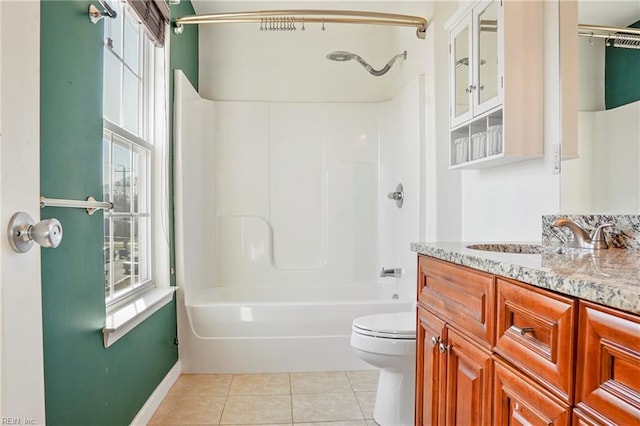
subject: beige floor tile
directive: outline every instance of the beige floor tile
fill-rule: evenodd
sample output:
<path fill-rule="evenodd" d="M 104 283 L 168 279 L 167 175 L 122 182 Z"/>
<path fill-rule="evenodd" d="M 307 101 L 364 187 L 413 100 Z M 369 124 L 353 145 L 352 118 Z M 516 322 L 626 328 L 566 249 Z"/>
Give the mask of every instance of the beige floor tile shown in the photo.
<path fill-rule="evenodd" d="M 364 391 L 376 391 L 378 382 L 379 374 L 379 370 L 365 370 L 361 371 L 351 371 L 345 372 L 350 382 L 352 387 L 355 392 Z"/>
<path fill-rule="evenodd" d="M 365 419 L 373 419 L 373 413 L 375 405 L 376 392 L 354 392 L 363 413 Z"/>
<path fill-rule="evenodd" d="M 351 386 L 344 371 L 339 372 L 324 372 L 302 373 L 291 373 L 291 390 L 293 394 L 312 393 L 320 393 L 343 392 L 351 391 Z"/>
<path fill-rule="evenodd" d="M 171 425 L 204 424 L 218 424 L 220 420 L 226 397 L 184 396 L 167 396 L 160 405 L 154 414 L 149 424 L 150 426 Z"/>
<path fill-rule="evenodd" d="M 208 375 L 184 374 L 180 376 L 171 389 L 168 395 L 171 396 L 227 396 L 232 379 L 232 375 Z"/>
<path fill-rule="evenodd" d="M 320 393 L 298 394 L 292 395 L 293 411 L 293 418 L 294 422 L 312 422 L 333 421 L 360 420 L 364 419 L 359 405 L 353 392 L 340 392 L 338 393 Z"/>
<path fill-rule="evenodd" d="M 290 395 L 269 395 L 265 396 L 229 396 L 225 405 L 220 424 L 270 424 L 292 422 L 291 398 Z"/>
<path fill-rule="evenodd" d="M 231 395 L 289 395 L 291 392 L 289 374 L 246 374 L 244 375 L 234 375 L 231 383 L 231 387 L 229 393 Z"/>

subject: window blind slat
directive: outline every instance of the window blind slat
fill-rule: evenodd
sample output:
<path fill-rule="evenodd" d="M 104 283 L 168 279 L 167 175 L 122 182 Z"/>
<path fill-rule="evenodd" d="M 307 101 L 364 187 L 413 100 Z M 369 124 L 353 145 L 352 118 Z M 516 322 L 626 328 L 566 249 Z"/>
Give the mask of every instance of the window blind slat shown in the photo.
<path fill-rule="evenodd" d="M 155 45 L 162 47 L 165 41 L 165 25 L 169 20 L 170 16 L 170 12 L 165 0 L 128 0 L 129 4 L 136 14 L 144 26 Z"/>

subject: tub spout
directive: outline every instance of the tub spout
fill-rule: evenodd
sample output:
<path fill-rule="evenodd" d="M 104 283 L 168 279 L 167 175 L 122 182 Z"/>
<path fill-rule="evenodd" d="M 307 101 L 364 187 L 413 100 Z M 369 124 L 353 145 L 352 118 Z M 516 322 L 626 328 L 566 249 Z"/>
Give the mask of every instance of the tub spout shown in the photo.
<path fill-rule="evenodd" d="M 397 268 L 385 269 L 383 266 L 380 273 L 380 277 L 394 277 L 398 278 L 402 276 L 403 272 L 403 268 Z"/>

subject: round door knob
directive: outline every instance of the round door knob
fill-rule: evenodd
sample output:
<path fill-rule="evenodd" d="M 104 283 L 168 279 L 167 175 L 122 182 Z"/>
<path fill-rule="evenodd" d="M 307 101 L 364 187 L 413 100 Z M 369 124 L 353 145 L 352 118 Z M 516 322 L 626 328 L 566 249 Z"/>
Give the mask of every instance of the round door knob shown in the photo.
<path fill-rule="evenodd" d="M 62 226 L 57 219 L 46 219 L 35 225 L 30 215 L 24 212 L 18 212 L 13 215 L 9 223 L 7 233 L 10 246 L 18 253 L 26 253 L 32 246 L 34 241 L 44 247 L 56 248 L 62 240 Z"/>
<path fill-rule="evenodd" d="M 29 235 L 34 241 L 43 247 L 54 248 L 58 246 L 62 239 L 63 232 L 61 223 L 56 219 L 45 219 L 29 228 Z"/>

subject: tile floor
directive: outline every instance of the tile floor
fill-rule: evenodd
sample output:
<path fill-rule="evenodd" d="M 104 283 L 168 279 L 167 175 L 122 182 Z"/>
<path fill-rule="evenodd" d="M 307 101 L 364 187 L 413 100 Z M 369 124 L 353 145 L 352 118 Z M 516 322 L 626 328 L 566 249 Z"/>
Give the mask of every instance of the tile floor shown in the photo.
<path fill-rule="evenodd" d="M 356 371 L 268 374 L 220 375 L 181 375 L 154 414 L 149 425 L 239 425 L 316 426 L 376 426 L 373 415 L 378 375 L 377 371 Z"/>

